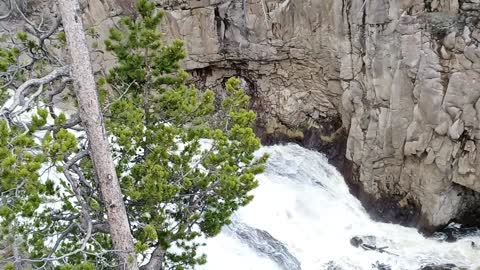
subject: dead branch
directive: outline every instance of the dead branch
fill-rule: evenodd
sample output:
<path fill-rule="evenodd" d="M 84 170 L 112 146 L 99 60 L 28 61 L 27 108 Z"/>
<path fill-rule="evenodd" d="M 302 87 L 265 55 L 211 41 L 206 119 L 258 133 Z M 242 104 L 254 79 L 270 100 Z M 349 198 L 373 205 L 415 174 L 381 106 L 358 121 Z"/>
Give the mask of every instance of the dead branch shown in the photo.
<path fill-rule="evenodd" d="M 71 78 L 66 78 L 64 79 L 63 79 L 59 87 L 56 89 L 47 93 L 48 101 L 47 106 L 49 110 L 50 114 L 53 119 L 55 119 L 58 117 L 57 116 L 54 111 L 53 106 L 53 100 L 55 96 L 60 94 L 61 93 L 65 90 L 67 85 L 72 81 Z"/>
<path fill-rule="evenodd" d="M 41 78 L 35 79 L 31 79 L 25 82 L 19 87 L 15 91 L 13 99 L 13 103 L 9 106 L 5 104 L 0 110 L 0 115 L 7 115 L 15 111 L 18 106 L 25 106 L 25 98 L 28 94 L 31 88 L 35 86 L 42 86 L 45 84 L 49 83 L 58 78 L 63 76 L 67 76 L 69 74 L 70 68 L 69 66 L 65 66 L 56 69 L 51 72 L 47 75 Z"/>
<path fill-rule="evenodd" d="M 8 0 L 9 6 L 7 13 L 3 15 L 0 15 L 0 20 L 6 19 L 7 18 L 12 14 L 13 10 L 13 2 L 16 0 L 10 0 L 9 2 Z"/>
<path fill-rule="evenodd" d="M 55 22 L 54 24 L 50 29 L 50 30 L 39 37 L 39 46 L 43 48 L 44 42 L 47 39 L 53 34 L 54 34 L 59 27 L 61 23 L 61 17 L 58 17 Z"/>

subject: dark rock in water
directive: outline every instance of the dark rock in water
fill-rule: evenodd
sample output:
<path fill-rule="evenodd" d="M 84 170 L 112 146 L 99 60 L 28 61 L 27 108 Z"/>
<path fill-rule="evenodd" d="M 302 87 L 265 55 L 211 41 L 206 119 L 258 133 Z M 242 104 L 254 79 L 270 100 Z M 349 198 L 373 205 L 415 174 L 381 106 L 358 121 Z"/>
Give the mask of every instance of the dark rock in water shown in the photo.
<path fill-rule="evenodd" d="M 345 270 L 339 266 L 333 261 L 330 261 L 326 264 L 325 264 L 323 269 L 328 270 Z"/>
<path fill-rule="evenodd" d="M 458 268 L 455 264 L 446 264 L 436 265 L 430 264 L 428 265 L 423 266 L 418 270 L 459 270 L 462 268 Z"/>
<path fill-rule="evenodd" d="M 364 250 L 375 251 L 379 252 L 380 253 L 386 253 L 391 255 L 398 256 L 398 255 L 388 251 L 388 245 L 385 245 L 381 246 L 377 245 L 377 238 L 374 236 L 356 236 L 350 239 L 350 241 L 351 245 L 358 248 L 363 248 Z M 387 244 L 383 240 L 383 244 Z"/>
<path fill-rule="evenodd" d="M 315 185 L 316 184 L 325 189 L 326 188 L 324 184 L 323 184 L 319 181 L 315 181 Z"/>
<path fill-rule="evenodd" d="M 480 250 L 480 242 L 477 242 L 471 241 L 471 248 L 475 250 Z"/>
<path fill-rule="evenodd" d="M 352 246 L 356 247 L 360 247 L 363 245 L 376 246 L 377 244 L 377 238 L 374 236 L 369 235 L 365 236 L 355 236 L 350 239 L 350 242 Z"/>
<path fill-rule="evenodd" d="M 377 261 L 376 263 L 372 265 L 373 270 L 374 269 L 381 270 L 392 270 L 392 269 L 389 265 L 381 263 Z"/>
<path fill-rule="evenodd" d="M 454 242 L 460 239 L 471 236 L 475 234 L 480 234 L 480 229 L 475 227 L 466 227 L 459 224 L 452 223 L 447 226 L 441 230 L 435 233 L 433 236 L 439 238 L 443 241 L 450 242 Z"/>
<path fill-rule="evenodd" d="M 301 270 L 301 265 L 298 259 L 293 255 L 289 251 L 285 245 L 280 241 L 276 239 L 266 231 L 254 228 L 242 223 L 237 223 L 233 222 L 229 227 L 229 229 L 245 242 L 247 245 L 261 254 L 266 256 L 270 258 L 275 262 L 281 267 L 286 270 Z"/>
<path fill-rule="evenodd" d="M 360 237 L 356 236 L 350 239 L 350 241 L 351 245 L 355 247 L 360 247 L 361 244 L 363 244 L 363 240 Z"/>

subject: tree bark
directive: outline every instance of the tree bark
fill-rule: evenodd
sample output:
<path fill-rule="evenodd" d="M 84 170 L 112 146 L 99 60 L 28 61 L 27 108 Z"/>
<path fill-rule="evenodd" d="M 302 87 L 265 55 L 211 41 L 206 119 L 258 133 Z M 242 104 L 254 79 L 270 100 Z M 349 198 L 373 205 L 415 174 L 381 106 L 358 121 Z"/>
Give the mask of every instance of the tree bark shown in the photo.
<path fill-rule="evenodd" d="M 140 267 L 140 270 L 163 270 L 162 265 L 164 259 L 165 253 L 164 249 L 162 248 L 160 243 L 159 242 L 159 246 L 155 248 L 154 252 L 151 255 L 151 257 L 148 263 Z"/>
<path fill-rule="evenodd" d="M 96 85 L 94 77 L 81 16 L 78 0 L 58 0 L 58 6 L 62 19 L 68 47 L 72 62 L 72 75 L 74 80 L 75 92 L 78 101 L 79 109 L 79 115 L 85 128 L 90 145 L 90 154 L 96 174 L 98 178 L 103 199 L 106 207 L 109 227 L 114 249 L 119 261 L 119 269 L 137 270 L 138 267 L 134 250 L 134 244 L 127 214 L 111 153 L 100 107 L 98 99 Z"/>

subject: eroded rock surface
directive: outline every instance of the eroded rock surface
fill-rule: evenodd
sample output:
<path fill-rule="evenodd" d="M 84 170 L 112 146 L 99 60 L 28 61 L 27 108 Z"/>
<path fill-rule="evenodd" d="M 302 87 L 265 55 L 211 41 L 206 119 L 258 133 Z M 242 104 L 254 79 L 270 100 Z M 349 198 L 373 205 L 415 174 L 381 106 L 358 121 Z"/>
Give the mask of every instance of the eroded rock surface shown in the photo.
<path fill-rule="evenodd" d="M 359 193 L 378 215 L 427 229 L 442 225 L 453 219 L 480 224 L 474 210 L 480 199 L 480 158 L 479 152 L 480 128 L 480 23 L 480 2 L 476 0 L 342 0 L 201 0 L 183 1 L 158 1 L 166 9 L 167 19 L 165 26 L 169 36 L 185 39 L 190 55 L 184 66 L 191 72 L 197 84 L 221 91 L 221 86 L 227 77 L 234 75 L 242 77 L 246 87 L 254 97 L 254 106 L 260 114 L 259 130 L 265 139 L 287 138 L 326 150 L 344 172 L 353 171 L 349 180 L 358 186 Z M 342 160 L 343 153 L 353 166 Z"/>
<path fill-rule="evenodd" d="M 158 6 L 165 9 L 166 18 L 162 29 L 168 38 L 183 38 L 190 55 L 184 66 L 192 75 L 192 81 L 201 87 L 210 87 L 222 94 L 222 85 L 230 75 L 241 77 L 259 115 L 257 130 L 266 143 L 291 140 L 323 151 L 340 170 L 374 215 L 388 220 L 429 229 L 446 224 L 451 220 L 480 225 L 480 50 L 480 1 L 475 0 L 157 0 Z M 91 28 L 92 57 L 99 71 L 113 64 L 108 54 L 102 52 L 102 42 L 110 27 L 115 25 L 121 12 L 130 12 L 132 0 L 82 0 L 86 21 Z"/>

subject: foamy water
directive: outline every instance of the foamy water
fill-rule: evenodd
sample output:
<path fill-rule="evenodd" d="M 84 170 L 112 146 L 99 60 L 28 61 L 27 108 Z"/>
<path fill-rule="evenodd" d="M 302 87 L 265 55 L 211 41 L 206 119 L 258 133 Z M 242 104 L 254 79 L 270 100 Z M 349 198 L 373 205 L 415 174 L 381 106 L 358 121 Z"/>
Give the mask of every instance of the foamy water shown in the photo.
<path fill-rule="evenodd" d="M 351 195 L 341 175 L 329 164 L 323 155 L 296 145 L 279 146 L 265 147 L 259 152 L 266 152 L 270 154 L 266 172 L 258 177 L 260 185 L 254 192 L 255 198 L 250 204 L 236 213 L 233 226 L 224 229 L 220 235 L 207 241 L 207 245 L 203 250 L 208 256 L 208 263 L 200 268 L 207 270 L 297 270 L 292 268 L 296 259 L 300 264 L 298 269 L 309 270 L 334 269 L 376 269 L 372 264 L 388 264 L 392 270 L 415 270 L 428 263 L 442 264 L 451 263 L 470 269 L 480 269 L 480 251 L 471 247 L 472 241 L 480 245 L 480 235 L 474 235 L 461 239 L 453 244 L 425 238 L 414 229 L 395 225 L 376 222 L 371 220 L 357 199 Z M 349 242 L 353 236 L 376 236 L 378 246 L 388 246 L 386 254 L 353 247 Z M 279 244 L 284 244 L 282 249 Z"/>

